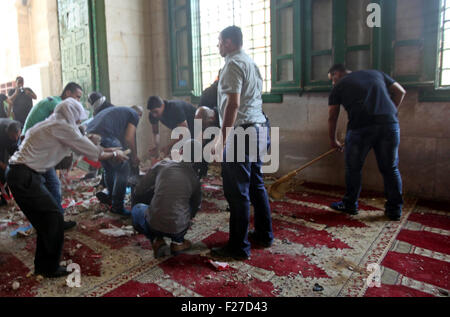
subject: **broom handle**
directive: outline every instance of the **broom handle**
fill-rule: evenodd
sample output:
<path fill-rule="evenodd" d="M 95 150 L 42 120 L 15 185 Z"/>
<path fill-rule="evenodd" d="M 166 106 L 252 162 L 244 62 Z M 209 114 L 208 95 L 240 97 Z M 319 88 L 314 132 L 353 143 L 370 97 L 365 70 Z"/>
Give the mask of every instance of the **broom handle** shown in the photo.
<path fill-rule="evenodd" d="M 302 171 L 307 168 L 321 160 L 338 151 L 337 147 L 320 156 L 296 170 L 281 178 L 281 179 L 276 182 L 279 183 L 280 183 L 285 181 L 295 176 Z"/>

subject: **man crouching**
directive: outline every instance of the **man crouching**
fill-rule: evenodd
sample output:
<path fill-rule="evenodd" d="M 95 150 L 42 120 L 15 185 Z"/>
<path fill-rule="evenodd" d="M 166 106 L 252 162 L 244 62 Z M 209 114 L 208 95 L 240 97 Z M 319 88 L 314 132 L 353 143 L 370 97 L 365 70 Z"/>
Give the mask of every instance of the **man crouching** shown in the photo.
<path fill-rule="evenodd" d="M 136 187 L 135 192 L 136 196 L 145 198 L 151 205 L 143 204 L 137 204 L 132 211 L 133 226 L 140 234 L 144 234 L 151 242 L 155 258 L 159 258 L 171 255 L 177 255 L 192 248 L 192 243 L 184 238 L 190 227 L 191 220 L 195 217 L 200 207 L 202 199 L 201 186 L 200 178 L 199 174 L 201 163 L 179 162 L 168 160 L 164 160 L 156 165 L 147 174 Z M 172 243 L 169 249 L 163 237 L 171 238 Z"/>

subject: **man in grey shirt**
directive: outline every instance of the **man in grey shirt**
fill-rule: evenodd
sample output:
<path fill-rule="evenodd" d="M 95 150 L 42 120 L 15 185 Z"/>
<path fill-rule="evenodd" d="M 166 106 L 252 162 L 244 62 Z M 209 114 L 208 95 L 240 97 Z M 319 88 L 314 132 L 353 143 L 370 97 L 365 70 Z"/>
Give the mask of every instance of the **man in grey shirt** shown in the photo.
<path fill-rule="evenodd" d="M 175 255 L 186 250 L 190 249 L 192 245 L 190 241 L 184 239 L 192 220 L 200 208 L 202 198 L 200 180 L 195 163 L 176 162 L 169 160 L 165 160 L 157 164 L 152 170 L 151 169 L 136 187 L 135 192 L 137 196 L 148 196 L 148 201 L 151 201 L 150 205 L 143 204 L 139 204 L 134 207 L 132 211 L 133 225 L 138 232 L 147 236 L 152 243 L 155 258 L 167 256 L 171 253 Z M 170 249 L 164 241 L 164 237 L 172 238 L 172 243 Z"/>
<path fill-rule="evenodd" d="M 223 139 L 224 149 L 224 161 L 222 168 L 224 193 L 230 206 L 230 233 L 228 245 L 224 248 L 212 250 L 212 255 L 218 257 L 233 258 L 237 260 L 247 260 L 250 256 L 250 246 L 249 239 L 259 246 L 270 247 L 273 242 L 272 220 L 269 201 L 262 174 L 261 154 L 265 152 L 270 145 L 269 129 L 270 124 L 262 109 L 262 93 L 263 81 L 259 69 L 253 60 L 242 50 L 243 42 L 243 36 L 240 28 L 233 26 L 222 31 L 219 38 L 219 48 L 221 56 L 225 58 L 225 65 L 220 75 L 218 89 L 218 107 Z M 244 142 L 237 136 L 237 131 L 232 131 L 228 136 L 229 128 L 241 128 L 254 131 L 253 136 L 246 137 Z M 250 202 L 255 207 L 255 230 L 249 233 L 250 213 Z M 241 162 L 238 161 L 239 148 L 245 149 L 245 160 Z M 251 149 L 257 147 L 257 158 L 253 155 Z"/>

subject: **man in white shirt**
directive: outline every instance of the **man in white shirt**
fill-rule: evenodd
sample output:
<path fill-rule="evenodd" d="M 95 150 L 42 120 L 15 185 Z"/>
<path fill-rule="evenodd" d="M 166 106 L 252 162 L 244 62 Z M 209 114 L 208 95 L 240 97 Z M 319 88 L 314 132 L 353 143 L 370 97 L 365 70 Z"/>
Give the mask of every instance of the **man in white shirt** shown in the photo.
<path fill-rule="evenodd" d="M 51 278 L 55 278 L 68 275 L 67 269 L 59 265 L 64 241 L 63 216 L 60 211 L 60 207 L 53 196 L 45 186 L 42 174 L 56 165 L 73 151 L 85 156 L 92 160 L 103 160 L 116 159 L 120 161 L 125 161 L 129 158 L 121 151 L 115 151 L 111 149 L 103 149 L 96 146 L 86 137 L 81 134 L 77 125 L 88 117 L 81 103 L 70 97 L 57 106 L 53 115 L 45 121 L 38 124 L 29 131 L 19 149 L 9 161 L 10 166 L 7 175 L 7 181 L 17 203 L 37 232 L 37 242 L 35 258 L 35 274 Z"/>

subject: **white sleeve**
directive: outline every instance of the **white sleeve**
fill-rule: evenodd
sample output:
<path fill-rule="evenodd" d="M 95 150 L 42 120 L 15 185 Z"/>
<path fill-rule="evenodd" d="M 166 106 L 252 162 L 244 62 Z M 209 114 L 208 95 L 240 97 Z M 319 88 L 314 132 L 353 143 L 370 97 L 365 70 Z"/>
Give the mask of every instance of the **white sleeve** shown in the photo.
<path fill-rule="evenodd" d="M 98 161 L 101 154 L 102 150 L 90 141 L 87 137 L 83 136 L 79 133 L 73 128 L 69 126 L 65 126 L 61 125 L 57 130 L 58 133 L 55 134 L 55 137 L 63 144 L 67 146 L 72 149 L 75 153 L 86 156 L 89 159 L 93 161 Z"/>

